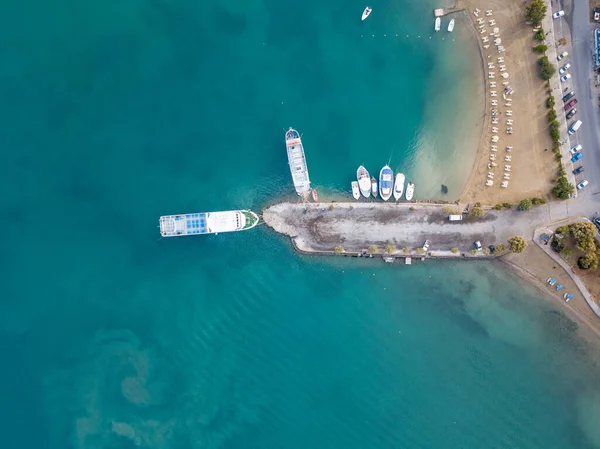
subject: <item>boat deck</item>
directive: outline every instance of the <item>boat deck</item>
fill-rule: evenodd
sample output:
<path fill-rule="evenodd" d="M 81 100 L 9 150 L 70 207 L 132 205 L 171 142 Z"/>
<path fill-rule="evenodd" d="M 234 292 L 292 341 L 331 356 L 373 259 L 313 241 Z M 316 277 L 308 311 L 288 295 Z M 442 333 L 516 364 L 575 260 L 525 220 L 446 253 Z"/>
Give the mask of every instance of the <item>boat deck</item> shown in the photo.
<path fill-rule="evenodd" d="M 289 161 L 291 173 L 292 173 L 293 181 L 297 191 L 302 192 L 308 191 L 310 187 L 310 183 L 308 173 L 306 161 L 302 144 L 301 144 L 300 140 L 295 139 L 287 142 L 288 161 Z"/>
<path fill-rule="evenodd" d="M 166 236 L 194 235 L 201 234 L 205 234 L 209 232 L 207 222 L 207 217 L 205 213 L 195 213 L 193 214 L 162 216 L 160 218 L 160 227 L 161 235 Z"/>

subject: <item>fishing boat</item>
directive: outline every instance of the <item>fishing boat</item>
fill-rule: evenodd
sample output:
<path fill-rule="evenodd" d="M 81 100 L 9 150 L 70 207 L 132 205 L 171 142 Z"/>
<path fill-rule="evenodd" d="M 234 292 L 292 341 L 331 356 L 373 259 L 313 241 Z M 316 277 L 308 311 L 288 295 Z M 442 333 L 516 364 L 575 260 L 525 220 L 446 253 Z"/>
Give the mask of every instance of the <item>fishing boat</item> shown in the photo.
<path fill-rule="evenodd" d="M 234 210 L 232 211 L 212 212 L 169 215 L 160 217 L 159 222 L 160 233 L 162 237 L 169 237 L 193 235 L 206 234 L 216 234 L 220 232 L 233 232 L 251 229 L 257 225 L 259 221 L 259 217 L 253 212 L 248 210 Z"/>
<path fill-rule="evenodd" d="M 400 199 L 402 196 L 404 189 L 405 177 L 402 173 L 398 173 L 395 178 L 394 189 L 394 190 L 393 194 L 396 201 Z"/>
<path fill-rule="evenodd" d="M 357 171 L 357 179 L 359 187 L 361 194 L 366 198 L 370 197 L 371 191 L 371 186 L 370 177 L 369 173 L 364 166 L 361 165 Z"/>
<path fill-rule="evenodd" d="M 316 189 L 312 189 L 312 197 L 314 202 L 318 202 L 319 200 L 318 194 Z"/>
<path fill-rule="evenodd" d="M 375 177 L 371 177 L 371 192 L 374 198 L 378 196 L 378 190 L 377 179 L 376 181 Z"/>
<path fill-rule="evenodd" d="M 361 20 L 363 21 L 367 19 L 371 13 L 372 12 L 372 8 L 368 6 L 367 6 L 363 12 Z"/>
<path fill-rule="evenodd" d="M 451 19 L 448 25 L 447 31 L 450 32 L 452 32 L 454 28 L 455 23 L 455 19 Z"/>
<path fill-rule="evenodd" d="M 405 196 L 407 201 L 408 201 L 412 200 L 414 192 L 414 183 L 413 183 L 409 181 L 406 188 L 406 194 Z"/>
<path fill-rule="evenodd" d="M 381 169 L 380 174 L 379 187 L 380 191 L 380 195 L 383 200 L 386 201 L 392 196 L 394 182 L 393 177 L 393 173 L 390 167 L 387 165 Z"/>
<path fill-rule="evenodd" d="M 298 195 L 305 197 L 307 196 L 310 189 L 310 182 L 305 155 L 301 138 L 298 132 L 290 127 L 285 136 L 288 161 L 295 189 Z"/>
<path fill-rule="evenodd" d="M 356 181 L 351 182 L 352 194 L 355 200 L 358 200 L 360 197 L 360 192 L 358 184 L 358 182 Z"/>
<path fill-rule="evenodd" d="M 438 16 L 435 20 L 435 31 L 438 32 L 440 30 L 441 26 L 441 18 L 439 17 Z"/>

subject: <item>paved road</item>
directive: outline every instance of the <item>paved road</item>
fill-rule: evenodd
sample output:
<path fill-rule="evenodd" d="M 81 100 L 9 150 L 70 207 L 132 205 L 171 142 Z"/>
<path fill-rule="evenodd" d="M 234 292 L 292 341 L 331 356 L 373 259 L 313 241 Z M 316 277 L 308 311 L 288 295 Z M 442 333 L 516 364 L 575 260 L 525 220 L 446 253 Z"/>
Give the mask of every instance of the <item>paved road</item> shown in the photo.
<path fill-rule="evenodd" d="M 587 1 L 552 1 L 552 11 L 558 11 L 564 7 L 567 14 L 564 18 L 554 20 L 555 34 L 556 39 L 565 36 L 570 43 L 569 56 L 559 64 L 570 62 L 572 66 L 570 70 L 572 77 L 566 84 L 562 84 L 562 90 L 566 87 L 572 87 L 578 100 L 576 107 L 578 112 L 574 118 L 570 120 L 570 124 L 577 119 L 582 120 L 582 126 L 576 134 L 568 137 L 571 147 L 579 144 L 583 144 L 583 156 L 582 161 L 586 171 L 577 177 L 578 182 L 585 178 L 590 183 L 586 188 L 578 192 L 578 199 L 572 201 L 580 201 L 586 203 L 587 216 L 600 209 L 600 109 L 598 100 L 593 91 L 596 80 L 592 62 L 592 53 L 593 31 L 595 27 L 590 21 L 590 9 Z M 570 160 L 565 166 L 571 169 Z"/>

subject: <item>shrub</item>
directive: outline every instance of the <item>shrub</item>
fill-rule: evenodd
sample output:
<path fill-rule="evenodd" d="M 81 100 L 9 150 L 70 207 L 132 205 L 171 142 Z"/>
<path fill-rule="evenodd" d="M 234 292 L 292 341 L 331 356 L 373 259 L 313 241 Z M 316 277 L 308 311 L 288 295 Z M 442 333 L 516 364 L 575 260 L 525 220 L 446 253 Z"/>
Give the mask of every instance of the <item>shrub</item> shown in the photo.
<path fill-rule="evenodd" d="M 561 163 L 563 157 L 562 154 L 558 153 L 556 155 L 555 153 L 555 158 L 558 163 Z M 560 175 L 563 176 L 565 175 Z"/>
<path fill-rule="evenodd" d="M 414 211 L 415 209 L 415 207 L 414 206 L 410 206 L 409 209 L 410 211 Z"/>
<path fill-rule="evenodd" d="M 540 26 L 547 12 L 547 6 L 543 0 L 534 0 L 525 6 L 525 16 L 526 20 L 532 23 L 534 27 Z"/>
<path fill-rule="evenodd" d="M 574 252 L 572 248 L 565 248 L 561 251 L 561 255 L 562 255 L 564 259 L 569 260 L 574 253 Z"/>
<path fill-rule="evenodd" d="M 565 245 L 563 239 L 561 238 L 557 238 L 555 235 L 552 239 L 551 244 L 552 249 L 557 252 L 561 252 L 565 249 Z"/>
<path fill-rule="evenodd" d="M 556 68 L 549 60 L 547 56 L 542 56 L 538 61 L 540 68 L 540 75 L 542 79 L 548 81 L 556 72 Z"/>
<path fill-rule="evenodd" d="M 423 255 L 427 252 L 422 248 L 417 248 L 416 250 L 417 254 L 422 255 Z"/>
<path fill-rule="evenodd" d="M 502 210 L 503 208 L 503 204 L 501 203 L 497 203 L 493 208 L 496 210 Z"/>
<path fill-rule="evenodd" d="M 506 202 L 505 203 L 504 201 L 503 206 L 506 209 L 510 209 L 514 207 L 514 204 Z"/>
<path fill-rule="evenodd" d="M 558 171 L 558 174 L 561 178 L 562 177 L 566 176 L 566 172 L 561 162 L 561 166 Z"/>
<path fill-rule="evenodd" d="M 471 251 L 470 249 L 470 254 L 472 255 L 476 255 L 478 252 L 478 250 L 476 249 L 472 249 Z"/>
<path fill-rule="evenodd" d="M 532 205 L 532 201 L 528 199 L 523 199 L 525 200 L 520 201 L 518 208 L 519 210 L 524 211 L 531 209 Z"/>
<path fill-rule="evenodd" d="M 386 248 L 386 253 L 391 254 L 395 252 L 396 252 L 396 247 L 393 245 L 387 245 Z"/>
<path fill-rule="evenodd" d="M 527 245 L 527 242 L 522 237 L 518 236 L 513 236 L 508 239 L 509 247 L 510 245 L 510 250 L 515 253 L 522 253 L 525 249 Z"/>
<path fill-rule="evenodd" d="M 546 103 L 546 107 L 550 109 L 554 107 L 555 105 L 555 100 L 553 96 L 551 95 L 550 95 L 547 100 Z M 551 119 L 550 121 L 552 121 Z"/>
<path fill-rule="evenodd" d="M 548 114 L 548 122 L 551 123 L 557 119 L 557 114 L 555 110 L 553 109 L 551 109 Z"/>
<path fill-rule="evenodd" d="M 558 43 L 563 46 L 567 44 L 567 39 L 564 37 L 563 37 L 559 39 Z"/>
<path fill-rule="evenodd" d="M 343 246 L 341 245 L 339 245 L 334 248 L 335 253 L 341 253 L 345 252 L 345 250 Z"/>
<path fill-rule="evenodd" d="M 506 250 L 505 245 L 501 243 L 497 245 L 496 245 L 495 249 L 495 253 L 499 255 L 505 252 Z"/>
<path fill-rule="evenodd" d="M 536 41 L 543 42 L 545 39 L 545 33 L 543 29 L 538 29 L 534 37 Z"/>
<path fill-rule="evenodd" d="M 538 46 L 533 47 L 533 51 L 540 54 L 544 54 L 547 50 L 548 48 L 547 46 L 543 44 L 536 45 Z"/>
<path fill-rule="evenodd" d="M 331 211 L 334 210 L 334 206 L 332 203 L 329 207 L 330 212 Z"/>
<path fill-rule="evenodd" d="M 369 245 L 368 252 L 371 254 L 375 254 L 379 252 L 378 246 L 372 245 L 370 247 Z"/>
<path fill-rule="evenodd" d="M 481 207 L 481 202 L 476 202 L 474 205 L 474 207 Z"/>
<path fill-rule="evenodd" d="M 460 214 L 460 212 L 456 207 L 449 205 L 445 205 L 443 208 L 443 210 L 444 214 L 451 215 L 456 214 Z"/>
<path fill-rule="evenodd" d="M 451 248 L 451 252 L 454 254 L 457 254 L 459 251 L 459 249 L 455 247 L 456 248 Z"/>
<path fill-rule="evenodd" d="M 569 235 L 570 233 L 570 229 L 568 225 L 564 225 L 566 226 L 561 226 L 556 229 L 555 232 L 557 234 L 565 235 Z"/>
<path fill-rule="evenodd" d="M 558 122 L 558 121 L 555 120 L 551 122 L 549 127 L 550 131 L 550 135 L 554 142 L 558 142 L 560 139 L 560 129 L 559 131 L 560 126 Z"/>
<path fill-rule="evenodd" d="M 478 206 L 476 206 L 471 209 L 471 213 L 473 216 L 480 217 L 484 215 L 484 209 Z"/>
<path fill-rule="evenodd" d="M 552 193 L 556 198 L 563 199 L 568 199 L 575 189 L 573 185 L 569 183 L 566 177 L 562 176 L 557 179 L 557 184 L 552 188 Z"/>
<path fill-rule="evenodd" d="M 546 200 L 542 198 L 532 198 L 531 201 L 533 205 L 538 206 L 536 205 L 541 205 L 546 204 Z"/>
<path fill-rule="evenodd" d="M 577 263 L 580 268 L 585 270 L 586 269 L 592 268 L 594 269 L 598 267 L 598 255 L 594 252 L 590 252 L 592 253 L 588 253 L 583 256 L 579 258 Z"/>
<path fill-rule="evenodd" d="M 486 247 L 486 248 L 483 249 L 483 253 L 487 256 L 489 256 L 491 254 L 491 250 L 490 249 Z"/>
<path fill-rule="evenodd" d="M 353 206 L 351 204 L 349 207 L 349 210 L 353 210 Z"/>
<path fill-rule="evenodd" d="M 404 254 L 408 254 L 410 253 L 410 249 L 408 247 L 404 247 L 402 250 Z"/>

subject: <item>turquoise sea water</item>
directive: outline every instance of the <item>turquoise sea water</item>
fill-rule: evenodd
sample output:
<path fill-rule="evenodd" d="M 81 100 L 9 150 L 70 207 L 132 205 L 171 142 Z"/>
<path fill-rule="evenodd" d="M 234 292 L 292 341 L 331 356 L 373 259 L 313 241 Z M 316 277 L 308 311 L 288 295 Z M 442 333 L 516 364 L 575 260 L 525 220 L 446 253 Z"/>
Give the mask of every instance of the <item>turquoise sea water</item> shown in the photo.
<path fill-rule="evenodd" d="M 597 350 L 578 338 L 575 324 L 497 265 L 427 263 L 406 268 L 369 261 L 308 258 L 295 255 L 286 240 L 264 228 L 230 235 L 158 240 L 157 218 L 161 214 L 249 207 L 255 210 L 292 192 L 283 143 L 283 128 L 292 125 L 303 131 L 312 180 L 325 193 L 345 192 L 360 162 L 375 172 L 387 161 L 417 180 L 418 197 L 435 196 L 442 181 L 456 191 L 460 185 L 458 156 L 470 158 L 463 145 L 477 116 L 468 106 L 478 63 L 459 19 L 454 42 L 447 35 L 432 36 L 431 5 L 415 1 L 373 3 L 374 13 L 363 25 L 358 20 L 364 5 L 358 2 L 193 2 L 188 0 L 135 2 L 42 2 L 32 0 L 4 5 L 0 28 L 5 58 L 0 70 L 2 224 L 2 299 L 0 303 L 0 423 L 4 447 L 11 448 L 341 448 L 600 448 Z"/>

